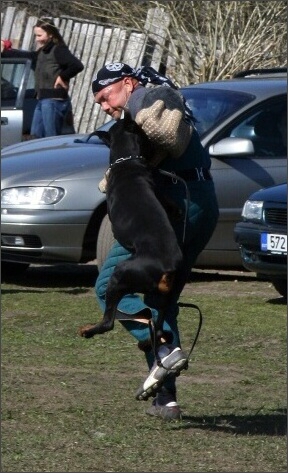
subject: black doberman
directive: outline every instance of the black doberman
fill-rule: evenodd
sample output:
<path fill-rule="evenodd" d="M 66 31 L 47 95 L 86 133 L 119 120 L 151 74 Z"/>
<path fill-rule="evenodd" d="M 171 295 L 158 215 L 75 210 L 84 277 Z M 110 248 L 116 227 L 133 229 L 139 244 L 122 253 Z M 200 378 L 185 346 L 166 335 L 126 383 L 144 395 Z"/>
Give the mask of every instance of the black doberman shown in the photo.
<path fill-rule="evenodd" d="M 117 241 L 131 253 L 131 257 L 117 264 L 109 280 L 106 293 L 106 308 L 102 321 L 80 327 L 79 332 L 81 336 L 89 338 L 113 329 L 117 306 L 124 295 L 132 293 L 140 293 L 144 294 L 155 292 L 162 295 L 164 309 L 166 299 L 172 287 L 174 275 L 182 260 L 182 254 L 166 211 L 156 196 L 152 176 L 153 168 L 148 165 L 151 161 L 153 152 L 147 136 L 141 128 L 126 111 L 124 118 L 116 122 L 108 132 L 100 131 L 96 133 L 110 149 L 110 167 L 107 188 L 107 205 L 114 235 Z"/>

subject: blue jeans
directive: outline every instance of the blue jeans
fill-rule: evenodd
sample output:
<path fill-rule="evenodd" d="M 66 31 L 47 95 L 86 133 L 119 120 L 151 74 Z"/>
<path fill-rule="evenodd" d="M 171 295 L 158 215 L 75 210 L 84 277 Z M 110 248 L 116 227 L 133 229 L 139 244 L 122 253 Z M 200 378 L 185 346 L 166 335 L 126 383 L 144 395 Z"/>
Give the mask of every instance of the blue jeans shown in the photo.
<path fill-rule="evenodd" d="M 49 99 L 40 99 L 37 104 L 35 108 L 31 128 L 31 134 L 37 138 L 41 138 L 46 137 L 60 135 L 61 133 L 65 117 L 68 111 L 71 107 L 70 99 L 65 100 Z"/>

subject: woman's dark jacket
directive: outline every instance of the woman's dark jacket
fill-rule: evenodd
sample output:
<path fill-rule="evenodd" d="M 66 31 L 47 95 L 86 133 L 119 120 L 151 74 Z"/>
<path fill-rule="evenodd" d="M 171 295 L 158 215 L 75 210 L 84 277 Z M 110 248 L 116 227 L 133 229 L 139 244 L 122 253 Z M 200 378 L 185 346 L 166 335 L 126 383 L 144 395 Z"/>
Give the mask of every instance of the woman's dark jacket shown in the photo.
<path fill-rule="evenodd" d="M 74 77 L 84 69 L 82 62 L 73 55 L 65 44 L 56 44 L 52 41 L 51 41 L 37 51 L 28 51 L 12 49 L 3 52 L 1 57 L 24 57 L 32 59 L 32 67 L 35 71 L 35 88 L 38 99 L 48 98 L 67 99 L 68 97 L 68 90 L 61 87 L 54 88 L 54 83 L 59 75 L 63 81 L 69 84 L 70 79 Z"/>

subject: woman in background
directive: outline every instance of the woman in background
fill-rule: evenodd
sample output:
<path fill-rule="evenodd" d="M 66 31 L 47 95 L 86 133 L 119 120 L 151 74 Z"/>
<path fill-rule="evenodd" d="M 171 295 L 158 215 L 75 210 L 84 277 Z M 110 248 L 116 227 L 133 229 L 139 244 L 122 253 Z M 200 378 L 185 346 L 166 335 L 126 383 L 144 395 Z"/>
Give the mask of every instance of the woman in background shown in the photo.
<path fill-rule="evenodd" d="M 35 84 L 36 96 L 38 100 L 34 113 L 31 128 L 31 134 L 33 138 L 39 138 L 57 135 L 60 135 L 67 114 L 72 111 L 70 98 L 68 94 L 69 85 L 69 81 L 84 69 L 82 62 L 73 55 L 65 43 L 63 38 L 54 23 L 52 19 L 46 18 L 39 19 L 34 27 L 34 35 L 38 47 L 37 51 L 29 52 L 29 56 L 32 60 L 32 66 L 35 71 Z M 13 50 L 9 49 L 7 42 L 1 40 L 1 51 L 4 57 L 7 50 L 7 56 L 15 55 L 19 57 L 23 56 L 27 57 L 27 51 Z"/>

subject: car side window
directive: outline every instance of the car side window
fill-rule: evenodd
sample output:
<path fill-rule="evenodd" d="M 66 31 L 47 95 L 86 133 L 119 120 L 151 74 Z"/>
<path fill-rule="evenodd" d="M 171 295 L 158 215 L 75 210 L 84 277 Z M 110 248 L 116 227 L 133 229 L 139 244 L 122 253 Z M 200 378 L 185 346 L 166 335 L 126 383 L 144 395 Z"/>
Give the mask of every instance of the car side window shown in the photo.
<path fill-rule="evenodd" d="M 14 106 L 16 101 L 18 91 L 21 79 L 23 74 L 22 70 L 24 69 L 22 64 L 16 66 L 15 64 L 3 64 L 1 70 L 1 101 L 5 107 L 5 105 Z"/>
<path fill-rule="evenodd" d="M 258 110 L 244 120 L 231 130 L 228 136 L 232 137 L 247 138 L 252 140 L 255 151 L 255 156 L 263 157 L 266 156 L 282 156 L 287 154 L 287 101 L 279 103 L 274 103 L 266 106 Z"/>
<path fill-rule="evenodd" d="M 1 102 L 4 101 L 4 106 L 9 100 L 9 106 L 11 101 L 13 106 L 15 102 L 17 97 L 17 93 L 18 89 L 10 82 L 6 79 L 2 77 L 1 78 Z"/>
<path fill-rule="evenodd" d="M 16 101 L 18 92 L 24 73 L 26 67 L 24 63 L 3 63 L 1 69 L 1 105 L 6 106 L 15 106 Z M 27 88 L 25 96 L 28 98 L 33 97 L 35 94 L 34 86 L 35 82 L 34 76 L 34 72 L 31 68 L 28 81 L 26 86 Z"/>

